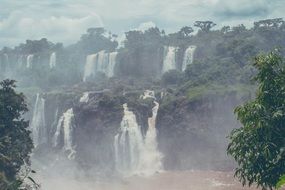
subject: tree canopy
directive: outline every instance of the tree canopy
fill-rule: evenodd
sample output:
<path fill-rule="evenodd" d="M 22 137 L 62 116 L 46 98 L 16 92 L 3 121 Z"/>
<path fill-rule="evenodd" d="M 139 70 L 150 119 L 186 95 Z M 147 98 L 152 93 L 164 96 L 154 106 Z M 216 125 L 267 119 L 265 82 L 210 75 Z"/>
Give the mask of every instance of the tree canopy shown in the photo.
<path fill-rule="evenodd" d="M 235 109 L 237 116 L 243 127 L 233 130 L 229 136 L 230 142 L 228 149 L 228 153 L 235 159 L 238 164 L 235 175 L 241 181 L 243 185 L 248 185 L 250 186 L 255 183 L 263 189 L 271 189 L 275 188 L 281 176 L 285 174 L 285 129 L 284 125 L 285 121 L 285 69 L 283 61 L 277 50 L 266 55 L 261 55 L 256 57 L 254 65 L 258 71 L 257 75 L 255 79 L 258 83 L 258 89 L 255 99 L 240 106 Z"/>
<path fill-rule="evenodd" d="M 33 146 L 32 141 L 30 137 L 30 131 L 28 130 L 29 122 L 23 119 L 23 114 L 28 111 L 27 106 L 24 95 L 21 93 L 17 93 L 15 90 L 16 85 L 14 80 L 6 80 L 0 82 L 0 148 L 0 189 L 6 190 L 10 184 L 17 180 L 17 175 L 23 165 L 25 164 L 29 165 L 29 156 L 32 150 Z"/>

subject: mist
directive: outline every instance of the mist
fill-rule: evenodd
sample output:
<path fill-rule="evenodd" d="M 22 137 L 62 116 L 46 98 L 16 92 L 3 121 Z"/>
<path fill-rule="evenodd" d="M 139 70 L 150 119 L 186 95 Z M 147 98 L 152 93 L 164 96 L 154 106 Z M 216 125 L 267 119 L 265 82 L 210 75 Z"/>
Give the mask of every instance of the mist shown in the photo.
<path fill-rule="evenodd" d="M 123 2 L 119 3 L 111 0 L 105 2 L 73 1 L 68 4 L 63 1 L 36 2 L 28 0 L 21 2 L 4 1 L 1 6 L 0 25 L 0 81 L 9 78 L 17 81 L 17 91 L 24 93 L 30 111 L 23 117 L 28 120 L 34 147 L 31 156 L 30 167 L 37 172 L 31 175 L 43 190 L 110 190 L 147 189 L 151 190 L 166 189 L 202 189 L 246 189 L 233 177 L 236 164 L 226 152 L 229 142 L 227 137 L 233 129 L 241 127 L 234 113 L 235 108 L 255 97 L 256 84 L 251 80 L 256 74 L 256 70 L 251 64 L 254 57 L 263 52 L 267 52 L 281 46 L 280 52 L 284 56 L 285 32 L 282 9 L 285 5 L 281 0 L 268 4 L 267 0 L 253 2 L 237 1 L 183 1 L 175 2 L 167 1 Z"/>

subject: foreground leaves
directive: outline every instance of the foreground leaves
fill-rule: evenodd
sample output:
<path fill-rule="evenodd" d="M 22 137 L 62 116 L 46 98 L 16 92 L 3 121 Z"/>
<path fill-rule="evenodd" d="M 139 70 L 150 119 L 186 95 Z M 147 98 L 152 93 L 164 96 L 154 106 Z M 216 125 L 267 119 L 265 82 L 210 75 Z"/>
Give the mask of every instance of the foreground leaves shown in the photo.
<path fill-rule="evenodd" d="M 254 65 L 257 69 L 258 73 L 255 79 L 259 85 L 255 100 L 248 102 L 243 105 L 236 108 L 235 113 L 243 126 L 240 128 L 232 131 L 229 137 L 230 141 L 227 151 L 236 161 L 239 165 L 236 169 L 235 176 L 241 181 L 243 185 L 249 185 L 256 184 L 264 189 L 271 189 L 275 188 L 280 178 L 285 172 L 285 75 L 284 64 L 278 52 L 274 51 L 267 55 L 261 55 L 256 58 Z"/>

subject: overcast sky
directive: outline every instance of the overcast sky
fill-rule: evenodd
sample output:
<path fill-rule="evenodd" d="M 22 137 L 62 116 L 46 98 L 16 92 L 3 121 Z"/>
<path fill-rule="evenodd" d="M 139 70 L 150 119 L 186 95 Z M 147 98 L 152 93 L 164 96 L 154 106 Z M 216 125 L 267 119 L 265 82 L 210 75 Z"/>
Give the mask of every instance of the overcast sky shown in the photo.
<path fill-rule="evenodd" d="M 219 27 L 223 25 L 234 25 L 243 23 L 249 26 L 256 20 L 270 18 L 285 17 L 285 0 L 0 0 L 0 47 L 7 46 L 14 46 L 28 39 L 38 39 L 45 37 L 54 42 L 62 42 L 65 44 L 70 44 L 76 42 L 79 38 L 81 34 L 85 32 L 87 28 L 92 27 L 103 26 L 114 33 L 121 34 L 125 31 L 132 29 L 142 29 L 155 25 L 167 32 L 173 32 L 186 25 L 192 25 L 195 20 L 211 20 L 217 23 Z"/>

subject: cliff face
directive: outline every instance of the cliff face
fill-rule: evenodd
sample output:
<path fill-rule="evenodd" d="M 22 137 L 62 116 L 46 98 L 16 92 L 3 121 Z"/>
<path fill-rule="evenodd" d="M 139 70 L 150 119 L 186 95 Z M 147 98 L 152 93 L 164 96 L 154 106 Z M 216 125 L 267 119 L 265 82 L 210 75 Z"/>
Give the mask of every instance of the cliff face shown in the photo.
<path fill-rule="evenodd" d="M 111 90 L 103 90 L 101 91 L 89 91 L 87 100 L 82 99 L 84 92 L 65 92 L 47 93 L 39 95 L 45 100 L 45 107 L 44 111 L 45 119 L 45 126 L 47 133 L 47 142 L 39 145 L 35 150 L 34 158 L 41 163 L 40 165 L 51 166 L 63 159 L 70 159 L 75 162 L 85 172 L 98 172 L 101 174 L 110 174 L 114 173 L 115 162 L 114 147 L 114 137 L 119 132 L 123 115 L 123 104 L 127 103 L 129 108 L 136 116 L 138 124 L 144 134 L 147 129 L 147 119 L 151 116 L 153 103 L 147 100 L 142 100 L 140 97 L 143 91 L 127 92 L 115 92 Z M 69 109 L 73 109 L 74 118 L 69 121 L 72 128 L 70 134 L 67 134 L 65 119 L 61 120 Z M 71 134 L 71 149 L 66 149 L 66 136 Z M 58 136 L 59 140 L 55 142 L 56 132 L 59 132 Z"/>
<path fill-rule="evenodd" d="M 75 152 L 73 160 L 86 172 L 98 172 L 109 175 L 112 174 L 115 168 L 115 160 L 114 139 L 116 134 L 118 134 L 123 116 L 123 104 L 127 103 L 129 108 L 136 116 L 137 121 L 142 130 L 142 134 L 145 135 L 148 127 L 148 118 L 152 116 L 153 102 L 148 99 L 144 100 L 141 97 L 143 90 L 118 91 L 112 90 L 88 91 L 88 98 L 82 101 L 84 92 L 77 90 L 53 93 L 47 93 L 42 95 L 45 100 L 45 112 L 46 126 L 48 133 L 48 143 L 37 148 L 35 156 L 42 159 L 42 163 L 48 162 L 44 158 L 49 151 L 63 155 L 67 158 L 70 154 L 71 150 L 64 150 L 64 135 L 61 130 L 60 142 L 57 146 L 54 146 L 54 137 L 61 118 L 68 109 L 72 108 L 74 115 L 74 129 L 72 133 L 72 145 Z M 159 150 L 163 156 L 163 163 L 164 169 L 169 170 L 208 169 L 231 169 L 233 164 L 226 155 L 227 136 L 231 130 L 239 125 L 233 113 L 233 109 L 244 101 L 245 97 L 241 97 L 234 93 L 227 93 L 223 95 L 209 95 L 190 100 L 181 94 L 169 99 L 170 94 L 166 93 L 164 89 L 157 89 L 165 93 L 156 93 L 157 100 L 160 105 L 156 122 L 156 126 L 158 133 L 158 142 Z"/>
<path fill-rule="evenodd" d="M 162 105 L 158 116 L 157 127 L 159 132 L 158 139 L 160 149 L 164 155 L 164 165 L 166 169 L 175 170 L 180 169 L 184 170 L 191 169 L 230 169 L 233 165 L 232 163 L 226 154 L 227 141 L 226 137 L 233 128 L 240 127 L 233 113 L 234 108 L 243 101 L 241 98 L 234 94 L 226 94 L 222 96 L 214 95 L 206 97 L 202 97 L 198 100 L 190 101 L 185 97 L 179 97 L 173 101 L 165 103 L 162 100 Z"/>

